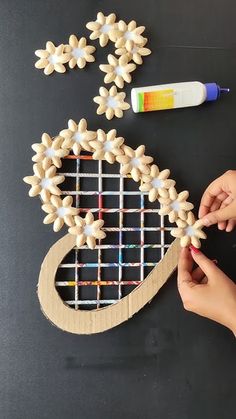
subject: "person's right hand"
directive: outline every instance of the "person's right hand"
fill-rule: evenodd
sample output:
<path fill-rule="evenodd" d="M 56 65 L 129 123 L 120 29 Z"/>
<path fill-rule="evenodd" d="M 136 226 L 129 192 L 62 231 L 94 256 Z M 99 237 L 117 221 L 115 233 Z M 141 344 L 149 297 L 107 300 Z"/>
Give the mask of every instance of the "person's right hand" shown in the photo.
<path fill-rule="evenodd" d="M 234 228 L 236 224 L 236 170 L 229 170 L 210 184 L 205 191 L 202 197 L 199 210 L 199 217 L 203 223 L 207 227 L 217 223 L 220 230 L 225 230 L 230 233 Z"/>

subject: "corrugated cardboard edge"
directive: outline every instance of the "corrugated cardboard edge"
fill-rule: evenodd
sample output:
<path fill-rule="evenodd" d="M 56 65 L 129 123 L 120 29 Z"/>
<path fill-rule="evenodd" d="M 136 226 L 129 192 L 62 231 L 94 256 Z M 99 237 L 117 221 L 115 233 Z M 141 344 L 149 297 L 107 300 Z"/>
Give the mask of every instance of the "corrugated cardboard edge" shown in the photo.
<path fill-rule="evenodd" d="M 55 325 L 65 331 L 77 334 L 89 334 L 102 332 L 112 328 L 129 319 L 151 300 L 168 279 L 177 266 L 180 249 L 179 240 L 175 238 L 164 257 L 153 269 L 143 282 L 137 287 L 127 296 L 123 298 L 117 303 L 104 308 L 92 310 L 75 310 L 64 303 L 58 293 L 55 287 L 55 278 L 58 266 L 66 255 L 75 245 L 75 236 L 67 234 L 52 246 L 46 256 L 42 264 L 39 277 L 38 290 L 38 296 L 42 310 L 46 317 Z"/>

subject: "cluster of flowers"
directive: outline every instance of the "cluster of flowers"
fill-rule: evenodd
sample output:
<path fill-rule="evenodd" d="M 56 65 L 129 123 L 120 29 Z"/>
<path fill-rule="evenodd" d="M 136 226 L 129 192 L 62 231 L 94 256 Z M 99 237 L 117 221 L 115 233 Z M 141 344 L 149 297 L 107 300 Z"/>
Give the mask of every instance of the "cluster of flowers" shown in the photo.
<path fill-rule="evenodd" d="M 161 171 L 153 162 L 153 158 L 145 154 L 145 146 L 141 145 L 135 150 L 125 144 L 123 137 L 118 137 L 115 128 L 106 133 L 101 128 L 96 131 L 88 131 L 86 119 L 81 119 L 78 125 L 74 120 L 69 120 L 67 129 L 62 130 L 54 139 L 44 132 L 40 143 L 31 145 L 36 154 L 31 158 L 34 162 L 33 169 L 34 175 L 23 178 L 25 182 L 31 185 L 29 192 L 30 197 L 40 195 L 42 202 L 42 208 L 47 214 L 44 220 L 44 224 L 53 223 L 53 231 L 59 231 L 65 223 L 69 228 L 69 233 L 76 236 L 76 243 L 78 247 L 86 243 L 92 250 L 96 245 L 96 239 L 102 239 L 106 236 L 102 228 L 104 220 L 95 220 L 92 213 L 88 212 L 84 219 L 78 215 L 80 209 L 72 207 L 73 201 L 71 195 L 61 199 L 61 189 L 57 186 L 64 181 L 64 176 L 57 175 L 56 170 L 62 166 L 61 158 L 68 156 L 71 151 L 77 156 L 83 151 L 91 152 L 94 160 L 105 160 L 112 164 L 116 162 L 120 163 L 120 173 L 125 176 L 130 175 L 134 181 L 140 182 L 140 192 L 147 192 L 150 202 L 157 200 L 161 203 L 160 215 L 168 215 L 169 221 L 177 223 L 177 228 L 173 228 L 171 234 L 180 239 L 181 246 L 185 247 L 192 243 L 195 247 L 200 247 L 200 239 L 206 238 L 199 220 L 196 220 L 192 211 L 193 205 L 187 201 L 189 194 L 186 190 L 178 193 L 175 188 L 175 181 L 169 178 L 171 172 L 167 169 Z"/>
<path fill-rule="evenodd" d="M 115 53 L 117 57 L 111 54 L 108 55 L 108 64 L 104 64 L 100 65 L 101 71 L 105 72 L 104 83 L 115 83 L 109 90 L 104 87 L 99 88 L 99 96 L 94 97 L 94 102 L 98 104 L 97 115 L 105 114 L 106 118 L 110 120 L 115 116 L 119 118 L 123 117 L 123 111 L 129 109 L 130 105 L 124 101 L 126 94 L 123 92 L 118 92 L 117 87 L 122 89 L 125 82 L 131 83 L 131 73 L 135 70 L 137 65 L 143 64 L 143 57 L 148 55 L 152 52 L 146 47 L 147 39 L 142 35 L 145 29 L 145 26 L 137 26 L 137 23 L 133 20 L 127 24 L 122 20 L 116 22 L 116 16 L 113 12 L 106 17 L 102 12 L 98 12 L 96 21 L 89 22 L 86 26 L 91 32 L 90 37 L 91 40 L 99 39 L 100 46 L 105 47 L 109 41 L 115 42 Z M 62 44 L 55 46 L 53 42 L 47 41 L 45 49 L 39 49 L 34 52 L 39 59 L 35 62 L 35 67 L 39 69 L 44 69 L 44 74 L 49 75 L 55 71 L 63 74 L 66 70 L 66 62 L 72 70 L 77 66 L 81 69 L 85 67 L 88 62 L 95 62 L 94 53 L 96 49 L 93 45 L 88 45 L 86 37 L 77 38 L 76 35 L 71 35 L 67 44 Z"/>

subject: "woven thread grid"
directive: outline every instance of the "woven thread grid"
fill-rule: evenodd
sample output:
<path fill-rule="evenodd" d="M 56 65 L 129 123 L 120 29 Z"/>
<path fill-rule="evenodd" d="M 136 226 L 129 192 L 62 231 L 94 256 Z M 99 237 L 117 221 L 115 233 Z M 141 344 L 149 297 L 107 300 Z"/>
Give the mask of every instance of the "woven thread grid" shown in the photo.
<path fill-rule="evenodd" d="M 76 182 L 75 190 L 69 191 L 62 191 L 62 195 L 74 195 L 76 207 L 79 208 L 80 204 L 80 198 L 83 196 L 97 196 L 98 200 L 97 208 L 80 208 L 80 213 L 85 213 L 89 210 L 94 213 L 98 213 L 98 218 L 102 218 L 104 213 L 118 213 L 119 221 L 118 227 L 103 227 L 105 232 L 119 232 L 119 244 L 101 244 L 100 239 L 96 247 L 98 258 L 97 262 L 79 263 L 79 256 L 80 249 L 87 249 L 86 244 L 79 249 L 74 248 L 75 256 L 74 263 L 60 263 L 59 269 L 74 269 L 74 280 L 66 281 L 56 281 L 57 290 L 61 287 L 74 287 L 74 299 L 66 300 L 64 302 L 78 310 L 82 306 L 96 306 L 97 308 L 118 302 L 122 297 L 122 289 L 126 286 L 138 286 L 144 279 L 144 269 L 147 267 L 154 267 L 159 260 L 164 256 L 165 251 L 170 245 L 165 242 L 165 231 L 170 231 L 172 228 L 164 226 L 164 217 L 158 215 L 158 208 L 145 208 L 144 196 L 148 194 L 137 191 L 126 191 L 124 185 L 124 180 L 131 177 L 118 174 L 103 173 L 103 161 L 99 159 L 98 164 L 97 173 L 90 173 L 80 172 L 81 165 L 80 164 L 81 160 L 92 160 L 92 155 L 82 155 L 78 156 L 70 155 L 66 157 L 72 159 L 76 159 L 76 172 L 68 173 L 61 173 L 66 177 L 75 178 Z M 140 227 L 124 227 L 124 213 L 140 213 Z M 140 249 L 140 262 L 124 262 L 123 253 L 125 249 Z M 84 178 L 98 178 L 97 190 L 87 191 L 82 190 L 80 186 L 80 181 Z M 84 299 L 80 298 L 79 288 L 88 286 L 92 287 L 96 286 L 96 299 Z M 133 231 L 140 234 L 140 244 L 124 244 L 123 232 Z M 154 249 L 160 249 L 160 253 L 161 257 L 156 262 L 145 262 L 144 250 L 149 248 Z M 118 253 L 118 262 L 108 262 L 104 263 L 102 260 L 102 251 L 106 251 L 106 249 L 117 249 Z M 97 268 L 97 275 L 96 279 L 90 280 L 80 280 L 79 272 L 83 268 Z M 119 196 L 119 204 L 117 208 L 103 208 L 103 197 L 108 195 Z M 119 180 L 119 191 L 110 191 L 103 190 L 103 179 L 110 179 L 113 178 Z M 107 268 L 118 268 L 118 280 L 102 280 L 102 270 Z M 145 227 L 145 214 L 157 214 L 160 220 L 160 227 Z M 140 208 L 125 208 L 124 203 L 124 197 L 140 196 Z M 125 280 L 123 273 L 123 268 L 133 268 L 135 267 L 140 269 L 139 278 L 135 278 L 131 280 Z M 102 287 L 117 286 L 117 297 L 112 299 L 102 298 Z M 160 243 L 152 244 L 145 244 L 145 234 L 148 232 L 160 232 Z"/>

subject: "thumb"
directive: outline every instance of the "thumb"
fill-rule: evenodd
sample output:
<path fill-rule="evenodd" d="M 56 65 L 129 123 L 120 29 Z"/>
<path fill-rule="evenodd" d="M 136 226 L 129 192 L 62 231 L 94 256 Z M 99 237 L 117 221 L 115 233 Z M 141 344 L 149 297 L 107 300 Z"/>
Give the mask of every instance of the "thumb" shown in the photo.
<path fill-rule="evenodd" d="M 219 271 L 219 269 L 212 260 L 206 257 L 200 250 L 195 248 L 194 246 L 190 246 L 191 255 L 195 262 L 201 269 L 209 279 L 216 277 Z"/>
<path fill-rule="evenodd" d="M 215 224 L 222 221 L 226 221 L 236 217 L 236 200 L 233 201 L 233 202 L 224 208 L 220 209 L 216 211 L 210 212 L 205 216 L 201 219 L 203 225 L 208 226 Z"/>

